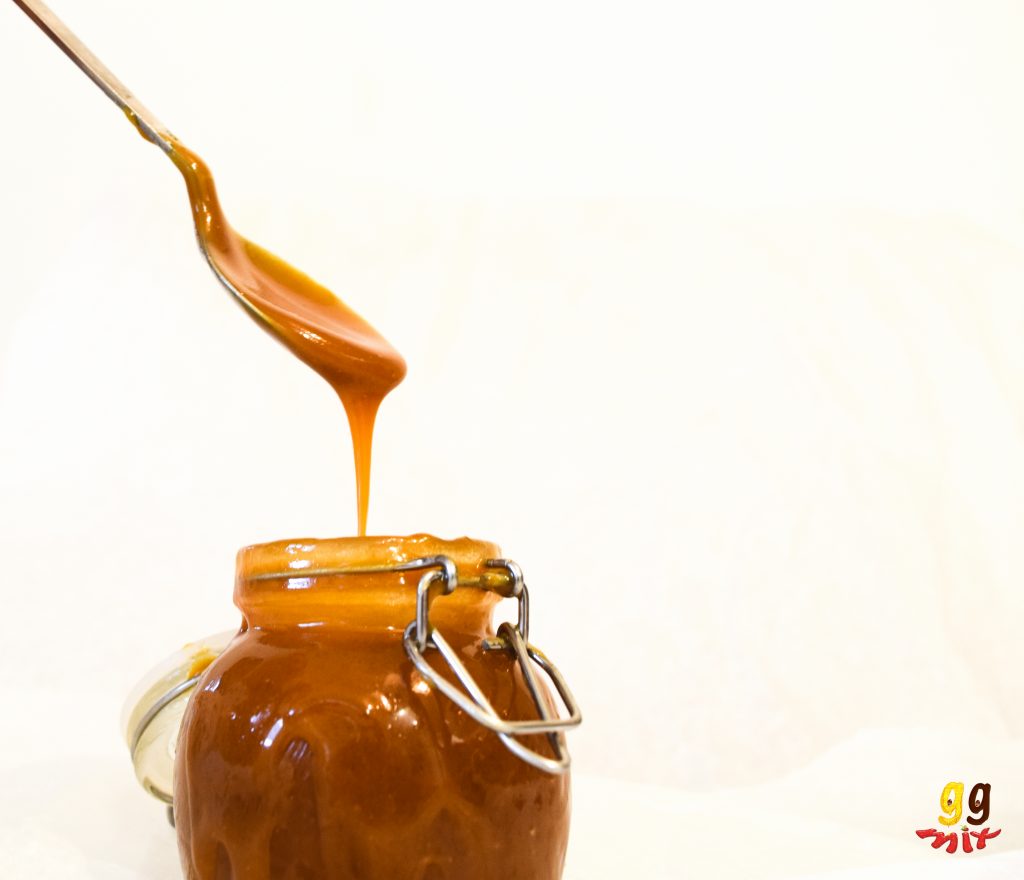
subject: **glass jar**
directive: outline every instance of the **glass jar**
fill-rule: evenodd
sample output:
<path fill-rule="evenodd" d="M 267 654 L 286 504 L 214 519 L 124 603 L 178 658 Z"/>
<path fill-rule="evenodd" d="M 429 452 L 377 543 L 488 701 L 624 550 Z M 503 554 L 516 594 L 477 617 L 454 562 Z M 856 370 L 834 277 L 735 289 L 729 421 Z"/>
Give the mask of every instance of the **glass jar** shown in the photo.
<path fill-rule="evenodd" d="M 184 870 L 189 880 L 286 880 L 302 878 L 349 880 L 559 880 L 566 850 L 570 811 L 568 761 L 562 730 L 579 722 L 579 713 L 561 677 L 540 652 L 528 645 L 528 598 L 518 570 L 491 543 L 417 537 L 283 541 L 244 548 L 238 555 L 235 602 L 244 615 L 241 630 L 197 677 L 177 735 L 172 808 Z M 495 629 L 491 616 L 503 596 L 519 598 L 520 623 Z M 551 693 L 539 680 L 537 665 L 547 672 L 570 712 L 559 718 Z M 173 699 L 164 703 L 175 708 L 187 677 L 179 674 Z M 152 723 L 156 713 L 143 711 L 135 716 Z M 146 728 L 132 736 L 136 744 L 146 740 Z M 136 768 L 147 759 L 136 753 Z"/>

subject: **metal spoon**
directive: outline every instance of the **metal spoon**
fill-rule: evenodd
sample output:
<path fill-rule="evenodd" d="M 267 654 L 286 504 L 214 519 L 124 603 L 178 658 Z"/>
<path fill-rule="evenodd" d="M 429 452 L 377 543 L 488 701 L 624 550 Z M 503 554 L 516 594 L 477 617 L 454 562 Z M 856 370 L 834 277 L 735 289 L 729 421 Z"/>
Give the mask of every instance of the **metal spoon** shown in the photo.
<path fill-rule="evenodd" d="M 220 209 L 212 175 L 201 159 L 182 145 L 41 0 L 15 0 L 18 6 L 119 106 L 145 138 L 160 147 L 180 170 L 188 188 L 198 243 L 206 262 L 220 282 L 255 321 L 331 384 L 346 409 L 351 429 L 356 466 L 358 534 L 365 534 L 369 492 L 371 443 L 376 414 L 382 399 L 405 377 L 405 360 L 374 328 L 322 286 L 235 232 Z"/>
<path fill-rule="evenodd" d="M 135 96 L 71 31 L 41 0 L 13 0 L 58 46 L 136 125 L 144 137 L 168 153 L 172 152 L 173 137 L 168 130 Z"/>

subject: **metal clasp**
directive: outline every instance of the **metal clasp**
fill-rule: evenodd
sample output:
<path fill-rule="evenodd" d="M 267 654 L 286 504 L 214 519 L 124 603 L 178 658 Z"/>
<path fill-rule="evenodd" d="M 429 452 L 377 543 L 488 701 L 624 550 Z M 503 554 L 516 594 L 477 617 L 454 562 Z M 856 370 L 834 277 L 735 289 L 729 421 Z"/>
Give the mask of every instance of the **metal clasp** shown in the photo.
<path fill-rule="evenodd" d="M 400 567 L 407 570 L 426 568 L 417 588 L 417 613 L 404 632 L 404 643 L 407 654 L 419 672 L 435 687 L 478 723 L 495 733 L 512 753 L 537 769 L 554 774 L 562 774 L 570 768 L 570 758 L 563 731 L 581 724 L 582 714 L 561 672 L 542 652 L 529 643 L 529 595 L 520 567 L 507 559 L 488 560 L 485 564 L 488 568 L 504 569 L 511 579 L 511 596 L 518 601 L 518 619 L 515 626 L 505 623 L 498 629 L 498 638 L 485 641 L 485 650 L 509 649 L 515 656 L 540 718 L 533 720 L 508 721 L 501 718 L 451 646 L 430 623 L 431 588 L 441 583 L 443 595 L 451 594 L 459 585 L 457 568 L 451 558 L 440 556 L 410 561 Z M 568 717 L 560 717 L 549 704 L 537 678 L 534 663 L 544 671 L 553 684 L 568 713 Z M 468 694 L 462 691 L 441 675 L 426 661 L 424 654 L 430 648 L 436 648 Z M 517 737 L 531 734 L 546 734 L 555 757 L 550 758 L 522 744 Z"/>

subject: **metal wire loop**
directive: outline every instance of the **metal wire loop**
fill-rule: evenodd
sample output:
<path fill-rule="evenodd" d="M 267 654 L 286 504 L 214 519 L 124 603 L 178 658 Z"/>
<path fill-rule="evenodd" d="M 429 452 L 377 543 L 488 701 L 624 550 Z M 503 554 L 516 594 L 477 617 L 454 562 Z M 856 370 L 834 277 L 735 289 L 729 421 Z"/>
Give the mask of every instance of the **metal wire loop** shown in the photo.
<path fill-rule="evenodd" d="M 458 585 L 457 571 L 453 577 L 448 567 L 434 568 L 421 577 L 417 593 L 417 617 L 407 627 L 403 636 L 406 652 L 416 668 L 430 683 L 475 721 L 498 735 L 505 746 L 518 757 L 540 770 L 555 774 L 567 772 L 570 759 L 563 732 L 582 723 L 582 713 L 563 676 L 545 655 L 528 642 L 529 622 L 529 596 L 520 567 L 510 560 L 487 560 L 486 567 L 506 569 L 512 580 L 511 595 L 519 601 L 519 617 L 515 627 L 505 622 L 499 629 L 499 639 L 515 656 L 539 716 L 535 719 L 509 721 L 500 717 L 456 652 L 438 631 L 432 629 L 429 621 L 430 589 L 439 580 L 445 580 L 445 594 L 452 592 Z M 568 713 L 568 717 L 558 717 L 537 677 L 534 664 L 540 667 L 551 681 Z M 436 648 L 465 690 L 460 689 L 439 673 L 425 660 L 424 653 L 429 648 Z M 555 758 L 548 757 L 520 743 L 517 737 L 545 733 Z M 429 561 L 436 567 L 444 557 L 434 557 Z"/>
<path fill-rule="evenodd" d="M 529 599 L 524 577 L 520 566 L 512 560 L 506 559 L 494 559 L 485 561 L 485 567 L 502 569 L 507 572 L 512 581 L 511 597 L 518 599 L 518 615 L 517 628 L 524 641 L 529 641 Z"/>

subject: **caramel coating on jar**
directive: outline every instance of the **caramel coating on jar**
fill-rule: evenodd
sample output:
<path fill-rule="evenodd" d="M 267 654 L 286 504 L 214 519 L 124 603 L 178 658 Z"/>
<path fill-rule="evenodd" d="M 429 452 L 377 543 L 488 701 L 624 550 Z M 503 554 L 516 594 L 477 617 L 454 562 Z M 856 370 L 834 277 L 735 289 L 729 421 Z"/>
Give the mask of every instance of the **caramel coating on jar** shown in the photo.
<path fill-rule="evenodd" d="M 281 542 L 271 552 L 300 565 L 291 578 L 268 578 L 267 556 L 256 547 L 241 551 L 236 600 L 244 615 L 243 631 L 204 673 L 186 713 L 179 740 L 175 776 L 175 815 L 183 864 L 190 880 L 299 880 L 479 880 L 498 877 L 523 880 L 557 880 L 561 875 L 569 826 L 569 779 L 541 772 L 512 755 L 494 734 L 477 724 L 432 687 L 412 666 L 402 645 L 402 631 L 415 614 L 416 573 L 300 577 L 301 570 L 336 565 L 337 552 L 324 564 L 325 545 L 353 545 L 351 539 L 333 542 Z M 482 649 L 482 639 L 494 632 L 489 620 L 499 595 L 467 587 L 433 602 L 432 617 L 504 718 L 536 717 L 536 710 L 510 654 Z M 523 738 L 531 747 L 545 750 L 544 737 Z M 422 542 L 407 548 L 411 559 L 426 547 Z M 472 566 L 462 557 L 459 573 Z"/>

